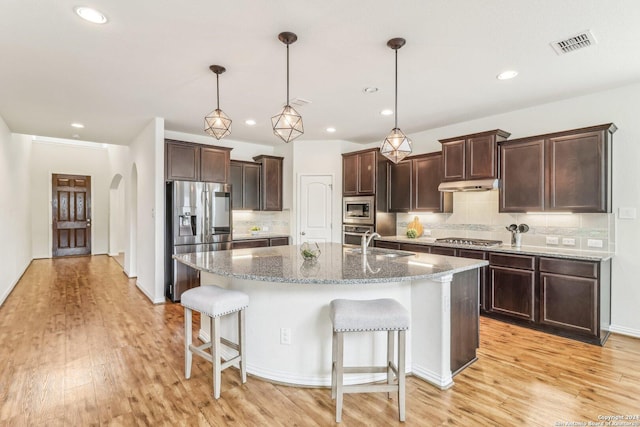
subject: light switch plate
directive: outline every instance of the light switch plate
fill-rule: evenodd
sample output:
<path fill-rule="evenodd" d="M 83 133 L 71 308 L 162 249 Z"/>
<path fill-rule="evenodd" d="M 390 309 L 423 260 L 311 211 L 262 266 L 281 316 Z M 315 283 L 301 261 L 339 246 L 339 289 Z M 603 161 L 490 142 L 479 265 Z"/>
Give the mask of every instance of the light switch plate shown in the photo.
<path fill-rule="evenodd" d="M 636 219 L 637 215 L 636 210 L 636 208 L 632 207 L 621 207 L 620 206 L 618 215 L 619 219 Z"/>
<path fill-rule="evenodd" d="M 431 230 L 423 230 L 423 236 L 430 236 L 432 235 Z"/>
<path fill-rule="evenodd" d="M 559 238 L 555 236 L 547 236 L 546 239 L 546 244 L 551 245 L 558 245 L 559 243 Z"/>
<path fill-rule="evenodd" d="M 575 246 L 576 243 L 574 238 L 563 238 L 562 241 L 562 245 L 567 246 Z"/>

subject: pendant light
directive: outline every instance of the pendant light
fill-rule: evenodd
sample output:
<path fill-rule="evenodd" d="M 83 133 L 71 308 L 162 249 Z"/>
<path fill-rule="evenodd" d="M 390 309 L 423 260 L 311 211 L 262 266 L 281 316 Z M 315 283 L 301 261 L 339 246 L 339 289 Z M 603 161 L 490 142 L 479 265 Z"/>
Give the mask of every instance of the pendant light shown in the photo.
<path fill-rule="evenodd" d="M 204 118 L 205 124 L 205 132 L 219 140 L 231 134 L 231 125 L 232 121 L 219 107 L 219 75 L 227 71 L 224 67 L 217 65 L 212 65 L 209 67 L 212 72 L 216 74 L 216 84 L 217 104 L 216 109 Z"/>
<path fill-rule="evenodd" d="M 383 155 L 393 162 L 397 164 L 408 155 L 412 153 L 412 141 L 402 132 L 398 126 L 397 112 L 398 74 L 398 49 L 405 45 L 406 40 L 402 38 L 395 38 L 387 41 L 387 46 L 394 50 L 395 50 L 395 126 L 387 136 L 383 142 L 380 149 L 381 154 Z"/>
<path fill-rule="evenodd" d="M 286 77 L 287 95 L 286 103 L 281 112 L 277 115 L 272 117 L 272 123 L 274 134 L 282 139 L 286 143 L 292 141 L 304 133 L 302 118 L 298 112 L 294 108 L 289 105 L 289 45 L 293 43 L 297 40 L 297 35 L 291 32 L 283 32 L 278 35 L 278 39 L 286 45 L 287 53 L 287 73 Z"/>

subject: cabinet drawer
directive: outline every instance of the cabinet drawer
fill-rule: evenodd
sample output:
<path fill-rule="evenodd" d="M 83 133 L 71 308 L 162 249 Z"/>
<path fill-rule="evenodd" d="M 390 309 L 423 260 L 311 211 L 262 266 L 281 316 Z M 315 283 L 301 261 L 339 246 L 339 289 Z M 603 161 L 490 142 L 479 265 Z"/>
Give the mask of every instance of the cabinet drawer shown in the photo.
<path fill-rule="evenodd" d="M 489 256 L 489 260 L 491 265 L 531 270 L 535 269 L 535 256 L 511 255 L 496 253 L 491 253 Z"/>
<path fill-rule="evenodd" d="M 486 260 L 488 258 L 488 254 L 486 252 L 482 251 L 470 250 L 462 249 L 458 249 L 458 257 Z"/>
<path fill-rule="evenodd" d="M 269 239 L 254 239 L 250 240 L 232 241 L 232 248 L 235 249 L 256 248 L 261 247 L 269 247 Z"/>
<path fill-rule="evenodd" d="M 400 247 L 401 250 L 409 251 L 413 252 L 428 253 L 430 252 L 430 247 L 426 245 L 412 244 L 401 244 Z"/>
<path fill-rule="evenodd" d="M 277 238 L 271 238 L 270 241 L 270 246 L 278 246 L 289 245 L 289 238 L 287 237 L 281 237 Z"/>
<path fill-rule="evenodd" d="M 375 242 L 374 240 L 375 247 L 390 249 L 400 249 L 400 244 L 398 243 L 384 241 L 380 241 L 376 240 Z"/>
<path fill-rule="evenodd" d="M 575 276 L 589 278 L 598 278 L 598 263 L 586 261 L 568 260 L 564 259 L 546 258 L 541 257 L 539 261 L 539 268 L 541 272 L 545 272 L 571 276 Z"/>
<path fill-rule="evenodd" d="M 440 247 L 433 246 L 432 248 L 431 246 L 431 253 L 433 254 L 451 256 L 456 256 L 456 248 Z"/>

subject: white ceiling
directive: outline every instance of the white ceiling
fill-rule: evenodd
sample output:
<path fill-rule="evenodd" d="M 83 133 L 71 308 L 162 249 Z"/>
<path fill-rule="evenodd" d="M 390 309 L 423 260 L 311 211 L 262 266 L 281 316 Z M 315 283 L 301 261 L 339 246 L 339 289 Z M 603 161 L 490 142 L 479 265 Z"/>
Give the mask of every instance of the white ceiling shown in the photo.
<path fill-rule="evenodd" d="M 266 144 L 282 144 L 271 132 L 270 117 L 278 113 L 285 101 L 285 47 L 277 38 L 278 32 L 293 31 L 299 40 L 291 46 L 291 97 L 308 99 L 313 103 L 297 109 L 303 116 L 305 134 L 300 139 L 338 139 L 362 142 L 380 141 L 393 126 L 393 116 L 383 117 L 378 112 L 394 105 L 394 52 L 385 45 L 389 38 L 404 37 L 408 42 L 399 52 L 399 127 L 410 133 L 640 81 L 640 1 L 634 0 L 285 0 L 190 0 L 186 1 L 116 0 L 1 0 L 0 19 L 0 114 L 13 132 L 63 138 L 77 134 L 81 140 L 127 145 L 153 117 L 164 117 L 166 130 L 202 134 L 204 116 L 215 108 L 215 75 L 208 70 L 211 64 L 223 65 L 228 71 L 220 77 L 221 107 L 233 120 L 231 139 Z M 590 29 L 599 42 L 595 46 L 558 57 L 548 43 Z M 77 4 L 99 8 L 110 20 L 102 27 L 80 20 L 72 11 Z M 495 75 L 506 69 L 519 70 L 517 79 L 499 82 Z M 374 95 L 362 92 L 367 85 L 380 88 Z M 247 117 L 259 122 L 253 128 L 243 124 Z M 71 129 L 71 122 L 82 122 L 86 129 Z M 338 129 L 333 135 L 325 132 L 329 125 Z"/>

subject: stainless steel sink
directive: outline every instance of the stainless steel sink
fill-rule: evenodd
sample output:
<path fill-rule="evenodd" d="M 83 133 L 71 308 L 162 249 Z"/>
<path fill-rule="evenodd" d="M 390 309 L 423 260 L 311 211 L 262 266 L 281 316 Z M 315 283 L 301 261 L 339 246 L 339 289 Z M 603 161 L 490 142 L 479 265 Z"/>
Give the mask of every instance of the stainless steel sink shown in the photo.
<path fill-rule="evenodd" d="M 397 250 L 392 250 L 376 248 L 367 248 L 367 255 L 371 255 L 383 257 L 388 258 L 395 258 L 416 255 L 412 252 Z M 362 254 L 362 248 L 352 248 L 347 250 L 347 252 L 355 254 Z"/>

